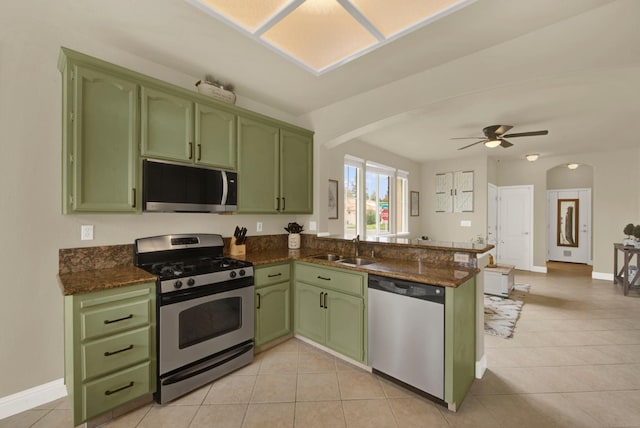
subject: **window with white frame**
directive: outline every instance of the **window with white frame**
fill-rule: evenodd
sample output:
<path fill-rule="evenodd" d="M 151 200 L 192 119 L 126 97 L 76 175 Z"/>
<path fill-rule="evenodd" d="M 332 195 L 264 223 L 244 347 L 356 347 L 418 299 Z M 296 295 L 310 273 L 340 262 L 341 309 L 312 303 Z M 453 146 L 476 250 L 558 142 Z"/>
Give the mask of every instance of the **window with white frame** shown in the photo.
<path fill-rule="evenodd" d="M 409 233 L 408 222 L 408 172 L 399 170 L 391 167 L 360 159 L 347 155 L 344 164 L 344 235 L 350 237 L 358 234 L 372 236 Z"/>

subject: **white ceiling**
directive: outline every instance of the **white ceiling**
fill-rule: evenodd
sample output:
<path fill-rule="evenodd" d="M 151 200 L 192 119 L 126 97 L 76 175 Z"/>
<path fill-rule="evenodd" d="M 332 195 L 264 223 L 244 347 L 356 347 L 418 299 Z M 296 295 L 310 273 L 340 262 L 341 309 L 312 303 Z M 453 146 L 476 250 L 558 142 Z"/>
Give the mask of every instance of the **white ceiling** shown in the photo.
<path fill-rule="evenodd" d="M 379 106 L 359 102 L 364 94 L 374 94 L 391 85 L 404 86 L 407 110 L 394 106 L 395 120 L 383 121 L 374 113 L 370 121 L 389 124 L 366 127 L 362 116 L 351 130 L 347 119 L 340 124 L 339 135 L 350 135 L 418 161 L 466 156 L 491 155 L 505 157 L 521 157 L 529 151 L 547 156 L 638 146 L 640 106 L 640 0 L 480 0 L 421 29 L 318 77 L 226 24 L 203 13 L 183 0 L 61 0 L 54 2 L 46 0 L 4 0 L 0 6 L 1 37 L 6 41 L 16 27 L 50 25 L 73 29 L 77 37 L 88 37 L 198 79 L 209 73 L 221 81 L 233 83 L 237 94 L 315 123 L 315 118 L 351 103 L 359 113 L 384 107 L 385 97 L 378 98 Z M 451 141 L 451 137 L 480 136 L 482 127 L 495 124 L 515 125 L 511 133 L 549 129 L 549 136 L 514 138 L 512 149 L 488 149 L 480 144 L 463 151 L 455 150 L 473 140 Z M 418 76 L 430 76 L 441 76 L 412 89 L 405 86 Z M 454 88 L 446 76 L 454 76 L 461 84 Z"/>

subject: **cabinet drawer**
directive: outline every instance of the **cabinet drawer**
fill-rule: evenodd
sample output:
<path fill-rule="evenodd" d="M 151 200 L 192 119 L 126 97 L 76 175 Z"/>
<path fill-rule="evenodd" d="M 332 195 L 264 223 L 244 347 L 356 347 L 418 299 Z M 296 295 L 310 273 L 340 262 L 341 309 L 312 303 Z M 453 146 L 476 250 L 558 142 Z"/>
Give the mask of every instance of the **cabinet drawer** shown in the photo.
<path fill-rule="evenodd" d="M 324 267 L 318 267 L 306 264 L 296 264 L 296 280 L 321 287 L 335 290 L 359 296 L 363 296 L 365 283 L 363 275 L 342 270 L 332 269 Z"/>
<path fill-rule="evenodd" d="M 150 359 L 150 327 L 147 327 L 120 334 L 91 342 L 81 346 L 82 381 L 96 377 L 134 364 L 146 360 Z"/>
<path fill-rule="evenodd" d="M 150 362 L 147 362 L 119 372 L 82 385 L 82 396 L 84 405 L 83 412 L 83 420 L 89 419 L 116 407 L 133 400 L 153 391 L 150 390 L 151 383 Z"/>
<path fill-rule="evenodd" d="M 255 269 L 255 284 L 256 288 L 286 281 L 289 281 L 290 277 L 290 263 L 265 267 L 260 267 Z"/>
<path fill-rule="evenodd" d="M 81 340 L 85 340 L 101 336 L 115 333 L 127 330 L 136 327 L 143 326 L 150 323 L 150 302 L 149 298 L 126 301 L 118 304 L 111 304 L 107 307 L 91 310 L 83 311 L 80 316 L 81 322 Z"/>

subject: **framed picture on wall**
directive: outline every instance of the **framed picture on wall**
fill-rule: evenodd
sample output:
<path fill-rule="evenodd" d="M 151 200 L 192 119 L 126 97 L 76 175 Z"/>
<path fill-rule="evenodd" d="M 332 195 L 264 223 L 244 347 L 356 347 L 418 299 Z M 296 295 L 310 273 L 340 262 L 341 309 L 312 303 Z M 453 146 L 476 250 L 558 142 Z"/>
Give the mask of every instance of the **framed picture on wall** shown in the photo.
<path fill-rule="evenodd" d="M 415 191 L 410 191 L 410 216 L 419 216 L 419 192 Z"/>
<path fill-rule="evenodd" d="M 578 233 L 579 211 L 579 199 L 558 199 L 557 222 L 557 246 L 574 247 L 578 247 Z"/>
<path fill-rule="evenodd" d="M 338 198 L 338 181 L 329 179 L 328 182 L 328 219 L 338 219 L 338 212 L 339 207 Z"/>

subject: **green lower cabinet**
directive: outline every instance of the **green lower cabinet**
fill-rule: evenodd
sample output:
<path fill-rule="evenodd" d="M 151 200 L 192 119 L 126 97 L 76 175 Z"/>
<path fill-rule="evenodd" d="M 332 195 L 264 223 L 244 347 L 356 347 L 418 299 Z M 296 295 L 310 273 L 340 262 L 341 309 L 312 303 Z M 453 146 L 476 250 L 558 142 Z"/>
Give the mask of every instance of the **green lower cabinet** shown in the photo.
<path fill-rule="evenodd" d="M 295 332 L 352 359 L 366 363 L 366 274 L 343 269 L 331 268 L 305 263 L 296 263 L 294 319 Z"/>
<path fill-rule="evenodd" d="M 156 368 L 155 345 L 155 283 L 146 283 L 99 291 L 65 296 L 64 302 L 65 356 L 65 381 L 72 409 L 75 426 L 138 398 L 155 392 L 155 372 Z"/>
<path fill-rule="evenodd" d="M 446 287 L 445 314 L 445 400 L 451 410 L 457 410 L 468 392 L 475 377 L 476 317 L 476 306 L 475 277 L 456 288 Z"/>
<path fill-rule="evenodd" d="M 267 343 L 291 333 L 291 327 L 290 282 L 285 282 L 260 288 L 256 290 L 255 343 L 257 347 L 261 346 Z"/>

